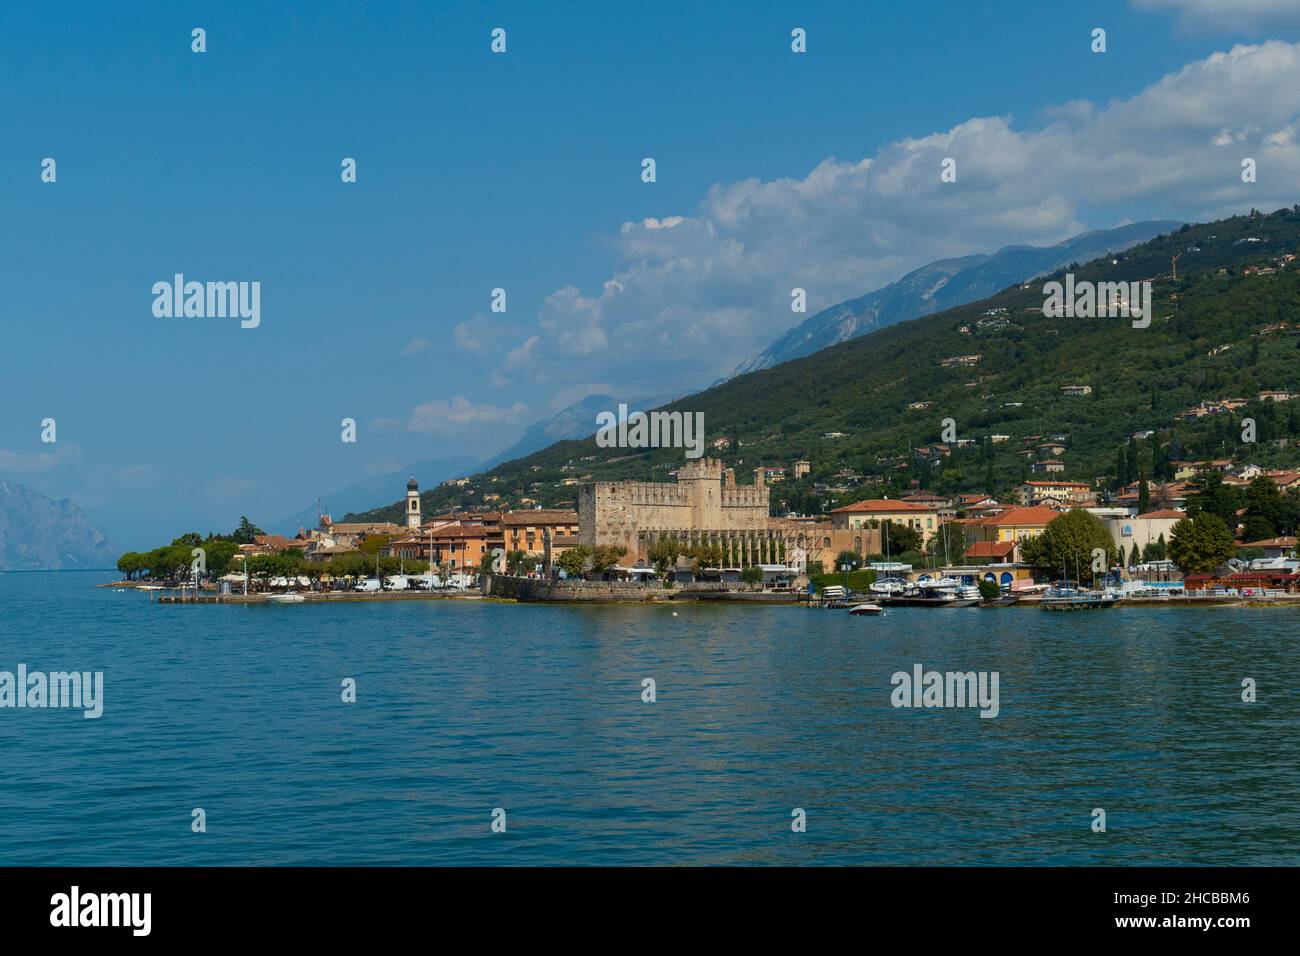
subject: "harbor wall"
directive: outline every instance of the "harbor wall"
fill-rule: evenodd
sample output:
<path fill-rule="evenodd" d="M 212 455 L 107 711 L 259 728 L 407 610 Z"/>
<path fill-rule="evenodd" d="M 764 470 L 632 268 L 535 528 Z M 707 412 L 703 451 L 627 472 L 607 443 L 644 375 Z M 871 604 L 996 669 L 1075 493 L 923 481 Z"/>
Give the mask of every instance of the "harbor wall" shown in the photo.
<path fill-rule="evenodd" d="M 796 603 L 799 594 L 793 592 L 763 592 L 761 588 L 716 582 L 703 582 L 666 588 L 659 583 L 643 584 L 633 582 L 572 580 L 553 581 L 498 575 L 485 575 L 481 583 L 482 596 L 527 602 L 628 602 L 651 603 L 679 601 L 733 600 L 760 603 Z"/>

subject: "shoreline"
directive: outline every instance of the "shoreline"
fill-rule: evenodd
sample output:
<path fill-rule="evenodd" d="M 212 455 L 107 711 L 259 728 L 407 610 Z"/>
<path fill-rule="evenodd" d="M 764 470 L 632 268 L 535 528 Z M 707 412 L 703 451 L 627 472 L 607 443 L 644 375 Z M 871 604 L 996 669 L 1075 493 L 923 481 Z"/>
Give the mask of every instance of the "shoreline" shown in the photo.
<path fill-rule="evenodd" d="M 512 594 L 484 593 L 478 588 L 450 592 L 417 590 L 397 592 L 329 591 L 268 592 L 221 594 L 214 591 L 194 594 L 192 589 L 162 588 L 148 583 L 120 581 L 93 585 L 97 588 L 139 591 L 150 595 L 150 603 L 173 605 L 207 605 L 211 604 L 256 605 L 286 603 L 272 600 L 290 593 L 301 595 L 304 603 L 370 602 L 464 600 L 525 604 L 613 605 L 730 604 L 793 606 L 829 610 L 803 592 L 738 590 L 734 591 L 665 589 L 662 593 L 647 589 L 626 589 L 627 593 L 593 591 L 579 597 L 567 588 L 561 593 L 539 593 L 541 589 Z M 1108 610 L 1125 607 L 1233 607 L 1258 608 L 1300 607 L 1300 594 L 1269 597 L 1217 595 L 1125 598 Z M 1040 609 L 1041 595 L 1027 595 L 1013 604 L 975 605 L 978 609 L 1025 608 Z M 863 603 L 873 600 L 870 595 L 860 598 Z"/>

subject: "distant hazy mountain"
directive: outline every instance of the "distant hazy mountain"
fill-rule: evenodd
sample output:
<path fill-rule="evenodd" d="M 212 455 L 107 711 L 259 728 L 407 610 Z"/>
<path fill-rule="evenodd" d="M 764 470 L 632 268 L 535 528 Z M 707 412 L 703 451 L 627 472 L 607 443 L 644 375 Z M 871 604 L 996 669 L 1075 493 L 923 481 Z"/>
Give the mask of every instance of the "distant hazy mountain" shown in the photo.
<path fill-rule="evenodd" d="M 419 481 L 422 489 L 431 488 L 443 480 L 470 474 L 481 469 L 477 458 L 466 456 L 456 456 L 443 459 L 418 461 L 400 470 L 365 479 L 321 497 L 324 510 L 338 520 L 347 514 L 364 512 L 387 504 L 404 495 L 407 481 L 412 475 Z M 315 502 L 301 511 L 272 523 L 266 530 L 272 533 L 295 535 L 299 528 L 314 528 L 318 522 L 317 507 Z"/>
<path fill-rule="evenodd" d="M 483 464 L 481 468 L 485 470 L 501 463 L 523 457 L 563 440 L 588 438 L 596 432 L 595 418 L 599 412 L 607 410 L 616 413 L 618 400 L 608 395 L 591 395 L 567 407 L 550 418 L 533 424 L 518 441 Z M 629 412 L 655 408 L 669 403 L 679 396 L 661 394 L 627 403 Z"/>
<path fill-rule="evenodd" d="M 1081 234 L 1056 245 L 1045 247 L 1018 245 L 1005 247 L 992 255 L 981 254 L 933 262 L 919 268 L 883 288 L 823 310 L 781 336 L 765 350 L 737 367 L 733 375 L 769 368 L 786 361 L 805 356 L 887 326 L 986 298 L 1012 285 L 1051 272 L 1075 262 L 1083 263 L 1111 252 L 1118 252 L 1183 225 L 1174 221 L 1151 221 Z"/>
<path fill-rule="evenodd" d="M 53 500 L 25 486 L 6 480 L 0 480 L 0 570 L 57 570 L 113 568 L 119 555 L 100 532 L 94 528 L 76 503 L 69 499 Z"/>

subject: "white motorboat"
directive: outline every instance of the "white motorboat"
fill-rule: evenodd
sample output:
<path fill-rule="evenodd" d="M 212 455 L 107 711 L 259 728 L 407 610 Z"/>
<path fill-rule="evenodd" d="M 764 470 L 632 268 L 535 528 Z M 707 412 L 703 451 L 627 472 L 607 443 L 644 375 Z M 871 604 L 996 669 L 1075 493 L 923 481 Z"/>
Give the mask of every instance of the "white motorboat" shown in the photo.
<path fill-rule="evenodd" d="M 852 615 L 881 615 L 885 612 L 880 605 L 872 603 L 863 603 L 850 608 L 849 613 Z"/>

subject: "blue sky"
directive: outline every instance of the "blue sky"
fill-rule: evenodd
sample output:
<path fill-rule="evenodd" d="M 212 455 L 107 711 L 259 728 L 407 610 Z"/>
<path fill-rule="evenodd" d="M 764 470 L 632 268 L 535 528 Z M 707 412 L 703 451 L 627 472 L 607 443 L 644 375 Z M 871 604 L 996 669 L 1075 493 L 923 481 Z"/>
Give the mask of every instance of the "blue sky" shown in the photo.
<path fill-rule="evenodd" d="M 423 459 L 498 452 L 533 422 L 594 391 L 628 399 L 703 386 L 793 325 L 788 289 L 807 287 L 810 312 L 879 286 L 927 260 L 1151 218 L 1194 219 L 1297 202 L 1300 160 L 1292 135 L 1300 112 L 1300 19 L 1274 0 L 1244 0 L 1227 20 L 1206 0 L 1142 0 L 1132 3 L 683 4 L 151 3 L 108 5 L 15 2 L 0 7 L 0 175 L 3 347 L 0 473 L 53 497 L 73 496 L 119 547 L 150 547 L 186 530 L 229 530 L 243 513 L 267 523 L 355 480 Z M 196 280 L 261 282 L 262 325 L 246 330 L 230 319 L 156 319 L 150 287 L 179 271 Z M 1240 155 L 1261 157 L 1260 182 L 1244 187 L 1235 172 Z M 958 157 L 959 181 L 940 192 L 938 157 Z M 341 158 L 357 159 L 358 183 L 340 183 Z M 507 29 L 507 53 L 489 52 L 491 28 Z M 492 288 L 507 289 L 508 313 L 489 312 Z M 808 53 L 790 52 L 791 28 L 807 29 Z M 58 443 L 41 444 L 41 419 L 57 419 Z M 207 53 L 190 52 L 191 28 L 207 29 Z M 1090 30 L 1107 29 L 1107 53 L 1090 52 Z M 40 182 L 42 158 L 57 159 L 57 183 Z M 358 421 L 358 442 L 340 442 L 342 418 Z M 657 183 L 640 182 L 644 156 L 656 158 Z"/>

